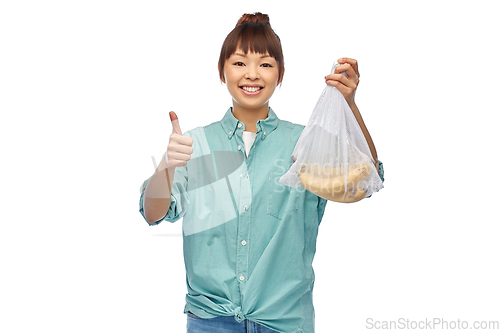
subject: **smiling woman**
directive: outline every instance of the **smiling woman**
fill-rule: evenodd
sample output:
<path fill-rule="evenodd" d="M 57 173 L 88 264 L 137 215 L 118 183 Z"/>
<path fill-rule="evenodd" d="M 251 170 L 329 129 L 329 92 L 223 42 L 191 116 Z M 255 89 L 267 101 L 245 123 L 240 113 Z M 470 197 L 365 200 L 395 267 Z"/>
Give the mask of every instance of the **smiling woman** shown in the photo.
<path fill-rule="evenodd" d="M 233 115 L 245 124 L 246 132 L 257 132 L 256 122 L 260 119 L 266 119 L 269 108 L 269 101 L 275 90 L 276 86 L 282 82 L 285 69 L 282 50 L 280 40 L 271 27 L 268 16 L 260 13 L 246 14 L 241 17 L 236 26 L 228 35 L 223 43 L 218 65 L 220 78 L 226 85 L 233 99 Z"/>
<path fill-rule="evenodd" d="M 220 80 L 226 84 L 232 99 L 232 104 L 221 120 L 182 133 L 175 113 L 171 112 L 173 130 L 167 150 L 155 174 L 144 183 L 140 201 L 140 212 L 145 216 L 145 210 L 154 210 L 162 204 L 154 218 L 149 219 L 150 225 L 156 225 L 163 221 L 175 222 L 182 218 L 184 258 L 188 290 L 184 312 L 188 314 L 187 333 L 212 332 L 244 333 L 249 331 L 272 332 L 314 333 L 314 310 L 312 296 L 314 277 L 312 262 L 315 254 L 318 228 L 323 216 L 327 200 L 304 188 L 294 188 L 280 184 L 279 179 L 293 164 L 291 156 L 305 126 L 280 119 L 268 104 L 277 86 L 282 82 L 285 70 L 280 40 L 271 27 L 267 14 L 256 13 L 243 15 L 223 43 L 218 64 Z M 355 60 L 349 58 L 339 70 L 345 71 L 350 77 L 335 73 L 325 77 L 326 84 L 339 86 L 348 97 L 354 93 L 359 72 Z M 163 202 L 155 203 L 151 198 L 166 198 Z M 352 103 L 353 112 L 359 112 Z"/>
<path fill-rule="evenodd" d="M 276 88 L 279 83 L 279 73 L 278 64 L 276 60 L 268 54 L 261 54 L 253 52 L 243 53 L 244 52 L 239 46 L 235 53 L 225 61 L 222 81 L 226 84 L 229 91 L 233 99 L 233 113 L 236 118 L 241 120 L 245 125 L 246 131 L 255 133 L 257 131 L 256 122 L 260 119 L 265 119 L 269 110 L 268 103 Z"/>
<path fill-rule="evenodd" d="M 278 36 L 271 27 L 268 16 L 259 12 L 254 14 L 244 14 L 238 21 L 236 26 L 228 35 L 223 43 L 218 64 L 220 79 L 224 82 L 224 69 L 226 60 L 231 56 L 236 53 L 238 48 L 240 48 L 244 57 L 249 51 L 274 58 L 277 63 L 279 72 L 279 82 L 282 81 L 284 73 L 284 59 L 280 40 Z"/>

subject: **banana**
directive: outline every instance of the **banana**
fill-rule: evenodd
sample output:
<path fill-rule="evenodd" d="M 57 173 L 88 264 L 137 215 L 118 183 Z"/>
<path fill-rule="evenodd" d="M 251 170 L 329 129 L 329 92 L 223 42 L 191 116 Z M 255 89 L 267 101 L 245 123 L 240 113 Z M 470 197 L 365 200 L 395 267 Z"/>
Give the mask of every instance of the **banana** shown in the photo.
<path fill-rule="evenodd" d="M 356 187 L 352 189 L 347 191 L 346 195 L 343 197 L 343 201 L 341 202 L 350 203 L 355 202 L 360 200 L 364 198 L 366 195 L 366 191 L 362 188 L 360 188 Z"/>
<path fill-rule="evenodd" d="M 366 193 L 362 188 L 356 187 L 350 189 L 345 192 L 338 192 L 332 191 L 331 184 L 331 179 L 326 178 L 324 179 L 314 176 L 308 173 L 300 173 L 299 176 L 300 182 L 305 189 L 311 192 L 324 199 L 332 201 L 349 203 L 359 201 L 365 197 Z"/>
<path fill-rule="evenodd" d="M 366 164 L 363 165 L 354 167 L 353 168 L 349 167 L 349 172 L 347 178 L 347 184 L 343 184 L 344 186 L 339 191 L 343 191 L 351 189 L 362 181 L 367 178 L 371 171 L 370 165 Z M 340 175 L 340 177 L 334 181 L 337 182 L 341 183 L 344 181 L 344 177 Z"/>
<path fill-rule="evenodd" d="M 348 203 L 359 201 L 365 197 L 366 193 L 363 188 L 355 187 L 370 174 L 371 170 L 369 164 L 364 164 L 360 166 L 350 166 L 348 169 L 349 171 L 346 177 L 344 175 L 343 168 L 335 168 L 312 165 L 306 165 L 302 167 L 299 173 L 299 179 L 303 187 L 307 190 L 327 200 Z M 347 178 L 347 183 L 344 179 Z"/>
<path fill-rule="evenodd" d="M 312 165 L 306 165 L 302 166 L 300 172 L 303 172 L 312 174 L 319 177 L 326 178 L 330 178 L 343 175 L 344 168 L 336 167 L 328 167 L 324 166 L 314 165 L 310 164 Z"/>
<path fill-rule="evenodd" d="M 326 167 L 315 165 L 303 165 L 299 173 L 299 179 L 301 174 L 309 174 L 315 177 L 314 179 L 309 179 L 309 181 L 315 181 L 315 185 L 313 185 L 316 189 L 319 185 L 319 189 L 328 190 L 328 192 L 345 192 L 351 189 L 356 185 L 363 180 L 370 174 L 371 170 L 369 164 L 362 164 L 364 165 L 350 166 L 348 168 L 347 182 L 344 175 L 344 168 L 334 167 Z"/>
<path fill-rule="evenodd" d="M 320 196 L 322 195 L 329 196 L 333 196 L 331 185 L 331 181 L 330 178 L 325 178 L 317 177 L 309 173 L 299 173 L 299 179 L 303 187 L 307 190 Z"/>
<path fill-rule="evenodd" d="M 331 184 L 331 179 L 323 179 L 312 175 L 308 173 L 300 173 L 299 178 L 302 185 L 305 189 L 327 200 L 346 203 L 350 203 L 358 201 L 365 197 L 366 193 L 362 188 L 354 187 L 350 189 L 345 192 L 338 192 L 332 191 Z"/>

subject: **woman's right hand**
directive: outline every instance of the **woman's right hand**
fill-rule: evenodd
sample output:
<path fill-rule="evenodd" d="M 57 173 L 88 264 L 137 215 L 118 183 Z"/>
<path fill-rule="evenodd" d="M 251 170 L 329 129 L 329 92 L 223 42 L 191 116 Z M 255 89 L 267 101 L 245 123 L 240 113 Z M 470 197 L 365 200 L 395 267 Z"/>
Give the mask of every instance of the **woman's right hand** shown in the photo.
<path fill-rule="evenodd" d="M 193 139 L 190 137 L 182 135 L 180 127 L 178 118 L 174 111 L 172 111 L 169 113 L 172 124 L 172 133 L 170 136 L 168 147 L 166 152 L 164 156 L 167 164 L 167 168 L 171 168 L 181 166 L 185 166 L 190 159 L 193 152 Z"/>
<path fill-rule="evenodd" d="M 176 167 L 181 166 L 185 166 L 190 159 L 193 152 L 193 139 L 182 134 L 176 114 L 172 110 L 170 117 L 172 124 L 172 131 L 167 150 L 163 156 L 161 161 L 147 185 L 144 194 L 144 215 L 146 219 L 150 224 L 163 219 L 166 215 L 170 206 L 171 200 L 171 191 Z"/>

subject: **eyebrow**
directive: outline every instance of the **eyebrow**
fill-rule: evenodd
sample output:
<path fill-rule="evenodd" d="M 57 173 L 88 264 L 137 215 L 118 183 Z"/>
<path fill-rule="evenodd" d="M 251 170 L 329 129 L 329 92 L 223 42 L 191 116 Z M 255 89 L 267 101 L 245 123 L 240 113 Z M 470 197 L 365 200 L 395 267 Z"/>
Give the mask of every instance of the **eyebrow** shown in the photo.
<path fill-rule="evenodd" d="M 246 57 L 246 55 L 241 53 L 234 53 L 234 55 L 243 56 L 241 57 Z M 268 58 L 272 56 L 269 55 L 262 55 L 261 58 Z"/>

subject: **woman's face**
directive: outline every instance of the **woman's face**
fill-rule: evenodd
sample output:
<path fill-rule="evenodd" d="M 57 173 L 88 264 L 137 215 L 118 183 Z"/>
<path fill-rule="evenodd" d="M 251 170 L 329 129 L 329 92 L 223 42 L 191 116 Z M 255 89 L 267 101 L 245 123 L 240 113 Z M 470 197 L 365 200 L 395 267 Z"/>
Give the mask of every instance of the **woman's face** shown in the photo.
<path fill-rule="evenodd" d="M 244 54 L 239 47 L 226 61 L 224 67 L 224 75 L 225 79 L 223 82 L 227 84 L 228 89 L 234 101 L 242 107 L 248 109 L 258 108 L 266 105 L 278 84 L 279 71 L 277 63 L 275 59 L 267 54 L 251 53 Z"/>

